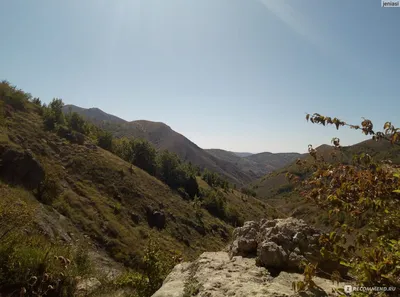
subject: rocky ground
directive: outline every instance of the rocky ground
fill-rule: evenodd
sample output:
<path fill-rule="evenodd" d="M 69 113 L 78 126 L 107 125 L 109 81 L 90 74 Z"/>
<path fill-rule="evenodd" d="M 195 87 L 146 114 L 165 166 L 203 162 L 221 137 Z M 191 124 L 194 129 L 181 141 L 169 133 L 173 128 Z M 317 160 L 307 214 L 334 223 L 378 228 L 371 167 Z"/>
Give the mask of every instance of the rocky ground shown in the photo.
<path fill-rule="evenodd" d="M 321 269 L 328 271 L 338 267 L 335 263 L 325 262 L 320 257 L 318 253 L 318 243 L 317 239 L 319 231 L 307 226 L 303 221 L 292 218 L 287 219 L 265 220 L 258 222 L 246 222 L 243 227 L 235 229 L 233 242 L 225 251 L 203 253 L 196 261 L 182 263 L 176 266 L 166 279 L 161 288 L 152 297 L 188 297 L 192 296 L 207 297 L 213 297 L 234 296 L 238 297 L 257 296 L 270 297 L 307 296 L 339 296 L 337 289 L 343 289 L 344 282 L 334 283 L 329 279 L 318 276 L 313 277 L 315 286 L 300 291 L 294 290 L 293 284 L 304 280 L 304 276 L 298 266 L 301 261 L 310 259 L 322 262 Z"/>

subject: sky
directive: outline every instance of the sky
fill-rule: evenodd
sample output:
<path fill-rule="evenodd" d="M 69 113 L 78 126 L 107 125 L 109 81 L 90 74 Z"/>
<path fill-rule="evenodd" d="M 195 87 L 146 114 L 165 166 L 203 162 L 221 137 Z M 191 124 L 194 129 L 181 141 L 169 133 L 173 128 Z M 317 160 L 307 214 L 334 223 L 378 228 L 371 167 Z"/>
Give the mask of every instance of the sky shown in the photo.
<path fill-rule="evenodd" d="M 358 131 L 313 125 L 305 121 L 306 113 L 316 113 L 339 118 L 351 124 L 359 124 L 363 117 L 370 119 L 379 130 L 387 120 L 400 125 L 400 37 L 400 9 L 381 7 L 381 0 L 340 0 L 334 1 L 304 0 L 83 0 L 56 1 L 52 0 L 0 0 L 0 77 L 47 103 L 54 97 L 62 98 L 65 103 L 87 108 L 96 107 L 129 121 L 142 119 L 165 123 L 203 148 L 217 148 L 242 152 L 305 152 L 309 143 L 315 147 L 323 143 L 329 143 L 333 137 L 340 137 L 342 145 L 350 145 L 368 139 Z"/>

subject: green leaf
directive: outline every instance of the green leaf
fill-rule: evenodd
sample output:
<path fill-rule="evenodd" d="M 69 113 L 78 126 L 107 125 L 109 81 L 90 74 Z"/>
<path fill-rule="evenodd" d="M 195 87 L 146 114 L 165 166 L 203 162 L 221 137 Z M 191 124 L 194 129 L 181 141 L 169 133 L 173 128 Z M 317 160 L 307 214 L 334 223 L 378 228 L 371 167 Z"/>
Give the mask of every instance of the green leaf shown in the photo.
<path fill-rule="evenodd" d="M 346 267 L 351 267 L 351 264 L 342 260 L 341 259 L 340 264 Z"/>
<path fill-rule="evenodd" d="M 400 189 L 398 189 L 396 190 L 392 191 L 395 193 L 400 193 Z"/>

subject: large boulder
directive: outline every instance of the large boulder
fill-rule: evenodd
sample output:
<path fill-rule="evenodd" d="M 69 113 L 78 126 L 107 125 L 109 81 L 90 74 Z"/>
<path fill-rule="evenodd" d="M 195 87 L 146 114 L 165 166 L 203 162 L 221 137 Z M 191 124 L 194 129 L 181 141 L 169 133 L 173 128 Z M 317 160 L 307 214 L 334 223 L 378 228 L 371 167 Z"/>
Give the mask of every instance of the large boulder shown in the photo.
<path fill-rule="evenodd" d="M 246 222 L 243 227 L 235 229 L 233 235 L 234 239 L 229 248 L 231 257 L 238 256 L 257 255 L 257 264 L 277 272 L 284 271 L 301 271 L 300 266 L 302 262 L 310 262 L 314 263 L 318 262 L 319 269 L 327 273 L 331 273 L 336 270 L 338 270 L 343 273 L 344 269 L 338 263 L 324 259 L 321 254 L 318 240 L 321 234 L 320 231 L 308 225 L 302 220 L 290 217 L 286 219 L 262 220 L 259 223 L 255 222 Z"/>
<path fill-rule="evenodd" d="M 148 224 L 151 228 L 155 227 L 158 229 L 164 229 L 166 224 L 166 217 L 164 212 L 160 210 L 152 210 L 151 208 L 147 208 L 146 211 L 147 218 Z"/>
<path fill-rule="evenodd" d="M 21 151 L 14 148 L 5 148 L 2 153 L 0 157 L 0 176 L 5 180 L 11 183 L 16 184 L 22 185 L 28 189 L 33 189 L 37 188 L 39 184 L 43 181 L 45 176 L 45 172 L 41 164 L 37 161 L 29 150 Z"/>
<path fill-rule="evenodd" d="M 236 228 L 233 233 L 234 240 L 230 248 L 232 252 L 232 255 L 238 256 L 238 255 L 242 256 L 255 255 L 257 251 L 257 238 L 259 230 L 259 224 L 253 221 L 249 221 L 244 223 L 243 227 Z"/>

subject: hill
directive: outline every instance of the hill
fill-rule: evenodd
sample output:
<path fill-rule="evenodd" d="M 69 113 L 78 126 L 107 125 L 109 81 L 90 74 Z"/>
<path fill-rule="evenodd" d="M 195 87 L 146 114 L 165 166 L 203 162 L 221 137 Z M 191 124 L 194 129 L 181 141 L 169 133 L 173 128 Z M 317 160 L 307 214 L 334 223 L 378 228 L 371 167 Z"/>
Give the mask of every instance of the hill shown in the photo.
<path fill-rule="evenodd" d="M 162 252 L 170 255 L 175 250 L 188 260 L 207 250 L 216 250 L 224 247 L 229 240 L 234 225 L 250 219 L 276 215 L 265 203 L 231 189 L 213 188 L 197 177 L 202 197 L 200 203 L 187 199 L 161 181 L 106 150 L 97 146 L 96 134 L 83 135 L 69 128 L 71 119 L 63 120 L 67 126 L 57 125 L 51 127 L 49 120 L 55 117 L 62 119 L 61 113 L 51 109 L 61 102 L 55 100 L 47 107 L 42 106 L 40 100 L 11 86 L 4 81 L 0 85 L 0 198 L 0 234 L 2 239 L 0 243 L 0 291 L 18 289 L 26 281 L 17 277 L 36 273 L 46 259 L 68 254 L 74 263 L 78 263 L 82 253 L 70 254 L 81 245 L 86 246 L 99 271 L 105 271 L 111 267 L 128 267 L 140 272 L 143 267 L 143 256 L 150 239 L 159 245 Z M 67 272 L 83 276 L 78 264 L 72 264 L 75 268 Z M 58 273 L 55 267 L 49 264 L 47 273 Z M 17 259 L 20 263 L 8 262 L 4 259 Z M 89 111 L 98 115 L 98 109 Z M 24 223 L 25 218 L 34 224 Z M 154 124 L 145 125 L 150 128 Z"/>
<path fill-rule="evenodd" d="M 234 154 L 240 157 L 246 157 L 251 155 L 254 153 L 242 152 L 233 152 Z"/>
<path fill-rule="evenodd" d="M 76 106 L 66 105 L 63 110 L 67 113 L 70 108 L 84 117 L 99 127 L 110 132 L 116 137 L 124 137 L 143 138 L 150 142 L 159 150 L 168 150 L 177 154 L 182 159 L 200 167 L 202 169 L 206 168 L 223 176 L 230 182 L 240 185 L 246 184 L 254 180 L 254 176 L 244 172 L 234 164 L 220 159 L 210 154 L 182 135 L 178 133 L 165 124 L 160 122 L 156 122 L 140 120 L 129 122 L 108 114 L 96 108 L 84 109 Z"/>
<path fill-rule="evenodd" d="M 294 162 L 280 169 L 270 173 L 251 183 L 250 187 L 254 190 L 258 198 L 266 202 L 271 207 L 278 211 L 280 215 L 288 215 L 303 219 L 321 228 L 327 228 L 328 217 L 327 213 L 323 212 L 313 204 L 304 200 L 299 194 L 295 186 L 288 181 L 285 174 L 290 173 L 298 176 L 303 179 L 308 177 L 307 166 L 303 167 Z M 332 163 L 338 160 L 345 164 L 351 164 L 354 155 L 359 155 L 363 153 L 369 154 L 377 161 L 381 161 L 389 159 L 395 164 L 400 164 L 400 146 L 391 146 L 390 142 L 382 141 L 367 140 L 350 146 L 343 146 L 336 160 L 332 158 L 332 154 L 336 149 L 332 146 L 324 144 L 316 148 L 318 155 L 322 156 L 325 160 Z M 313 164 L 313 158 L 307 153 L 301 155 L 299 159 L 305 161 L 309 164 Z"/>
<path fill-rule="evenodd" d="M 207 149 L 206 151 L 218 158 L 225 161 L 233 164 L 238 167 L 238 168 L 252 177 L 257 179 L 270 172 L 274 171 L 283 167 L 289 164 L 298 158 L 301 155 L 297 153 L 274 153 L 266 152 L 255 154 L 246 155 L 242 157 L 236 153 L 223 150 L 219 149 Z"/>

